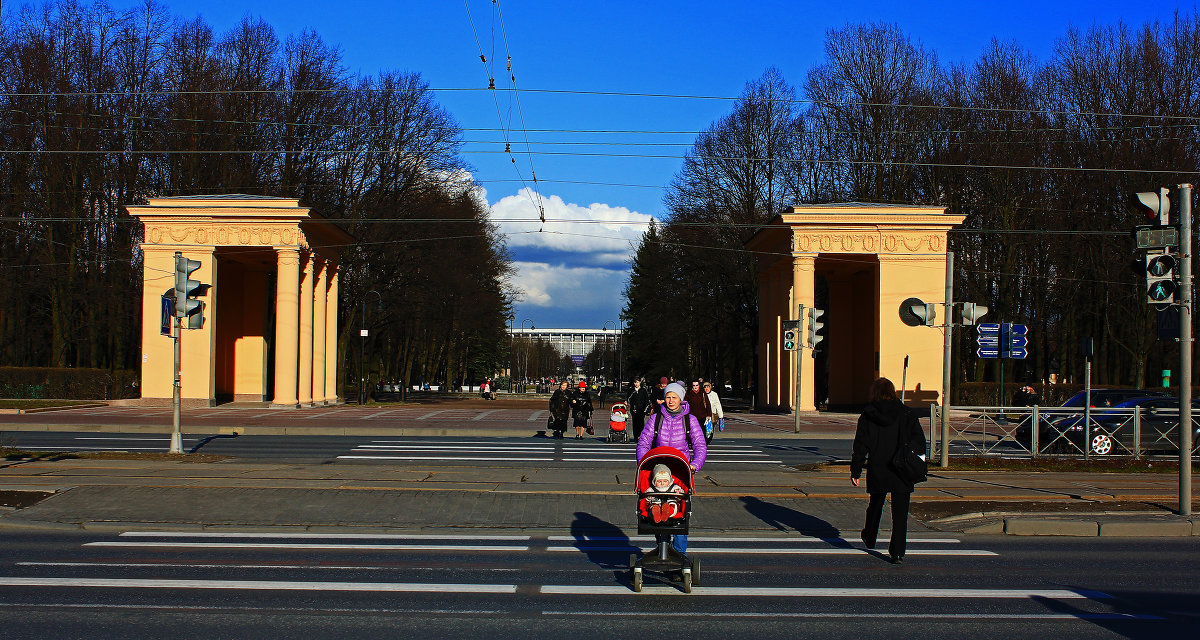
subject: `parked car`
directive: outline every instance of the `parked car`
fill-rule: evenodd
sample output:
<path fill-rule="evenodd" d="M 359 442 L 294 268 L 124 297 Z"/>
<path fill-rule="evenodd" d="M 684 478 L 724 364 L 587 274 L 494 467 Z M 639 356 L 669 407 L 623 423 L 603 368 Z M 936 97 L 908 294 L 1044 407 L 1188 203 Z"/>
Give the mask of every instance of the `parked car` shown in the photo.
<path fill-rule="evenodd" d="M 1087 392 L 1081 391 L 1066 400 L 1057 410 L 1048 411 L 1039 417 L 1039 453 L 1082 453 L 1086 431 L 1083 424 L 1083 412 L 1062 412 L 1061 408 L 1076 408 L 1082 410 L 1087 400 Z M 1091 389 L 1092 418 L 1094 422 L 1102 409 L 1114 407 L 1126 402 L 1156 398 L 1170 398 L 1162 390 L 1130 389 Z M 1030 421 L 1025 421 L 1016 428 L 1014 435 L 1018 442 L 1027 448 L 1032 446 Z"/>
<path fill-rule="evenodd" d="M 1072 441 L 1078 441 L 1081 447 L 1085 434 L 1089 437 L 1090 452 L 1095 455 L 1130 454 L 1134 451 L 1134 428 L 1132 410 L 1141 407 L 1139 435 L 1140 444 L 1139 451 L 1145 453 L 1172 453 L 1178 451 L 1178 427 L 1180 419 L 1180 404 L 1178 398 L 1158 396 L 1132 399 L 1112 406 L 1120 411 L 1097 409 L 1091 413 L 1092 425 L 1090 433 L 1085 433 L 1082 417 L 1059 420 L 1055 429 L 1071 434 Z M 1200 401 L 1193 401 L 1193 443 L 1197 431 L 1197 420 L 1200 416 Z"/>

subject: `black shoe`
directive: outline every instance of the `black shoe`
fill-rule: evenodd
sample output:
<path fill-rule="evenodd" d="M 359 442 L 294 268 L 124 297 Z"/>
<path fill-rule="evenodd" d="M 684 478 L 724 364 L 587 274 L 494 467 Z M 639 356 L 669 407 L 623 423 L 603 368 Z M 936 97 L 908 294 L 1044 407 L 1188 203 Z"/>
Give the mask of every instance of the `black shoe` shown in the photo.
<path fill-rule="evenodd" d="M 865 534 L 865 529 L 860 532 L 860 539 L 863 543 L 867 549 L 872 549 L 875 547 L 876 541 L 875 539 L 868 540 Z"/>
<path fill-rule="evenodd" d="M 903 564 L 903 556 L 893 555 L 890 558 L 890 562 L 895 565 L 899 565 Z"/>

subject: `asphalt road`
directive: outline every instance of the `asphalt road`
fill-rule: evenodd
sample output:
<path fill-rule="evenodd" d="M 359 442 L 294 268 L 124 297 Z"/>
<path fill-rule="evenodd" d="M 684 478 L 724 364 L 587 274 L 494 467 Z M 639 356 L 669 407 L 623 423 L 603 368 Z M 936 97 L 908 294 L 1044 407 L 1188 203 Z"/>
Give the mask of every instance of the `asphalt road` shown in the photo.
<path fill-rule="evenodd" d="M 634 444 L 609 443 L 598 437 L 582 440 L 535 437 L 452 437 L 324 436 L 270 436 L 186 435 L 183 444 L 185 451 L 252 459 L 290 460 L 312 463 L 396 463 L 415 462 L 455 465 L 501 463 L 518 466 L 551 463 L 573 465 L 615 464 L 630 465 L 634 455 Z M 843 439 L 806 439 L 798 441 L 716 437 L 710 446 L 709 464 L 780 465 L 795 466 L 849 459 L 851 442 Z M 167 452 L 170 436 L 141 433 L 10 431 L 0 433 L 0 445 L 38 451 L 98 451 Z"/>
<path fill-rule="evenodd" d="M 629 553 L 652 545 L 582 518 L 567 530 L 498 536 L 476 531 L 457 536 L 243 533 L 234 532 L 0 533 L 0 624 L 6 638 L 322 637 L 573 637 L 762 637 L 1082 638 L 1193 637 L 1198 620 L 1200 540 L 1143 541 L 997 538 L 914 535 L 905 565 L 892 566 L 854 541 L 784 536 L 765 537 L 693 536 L 692 551 L 702 560 L 701 585 L 685 596 L 675 583 L 648 579 L 642 594 L 629 589 L 627 565 Z"/>

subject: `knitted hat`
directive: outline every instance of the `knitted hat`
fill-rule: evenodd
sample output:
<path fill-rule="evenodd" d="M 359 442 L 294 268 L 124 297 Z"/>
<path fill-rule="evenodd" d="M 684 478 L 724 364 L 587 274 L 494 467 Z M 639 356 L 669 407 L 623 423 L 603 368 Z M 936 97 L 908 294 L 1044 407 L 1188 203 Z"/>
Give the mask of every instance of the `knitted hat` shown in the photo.
<path fill-rule="evenodd" d="M 663 464 L 657 464 L 653 467 L 652 474 L 652 482 L 656 482 L 661 479 L 671 480 L 671 473 L 667 466 Z"/>
<path fill-rule="evenodd" d="M 669 383 L 669 379 L 665 376 L 664 376 L 660 378 L 659 384 L 665 385 L 665 384 Z"/>
<path fill-rule="evenodd" d="M 578 384 L 578 387 L 581 388 L 585 388 L 587 387 L 587 383 L 586 382 L 581 380 Z"/>
<path fill-rule="evenodd" d="M 669 384 L 668 384 L 664 391 L 664 396 L 671 393 L 675 393 L 681 401 L 685 398 L 686 393 L 682 384 L 678 382 L 674 382 Z"/>

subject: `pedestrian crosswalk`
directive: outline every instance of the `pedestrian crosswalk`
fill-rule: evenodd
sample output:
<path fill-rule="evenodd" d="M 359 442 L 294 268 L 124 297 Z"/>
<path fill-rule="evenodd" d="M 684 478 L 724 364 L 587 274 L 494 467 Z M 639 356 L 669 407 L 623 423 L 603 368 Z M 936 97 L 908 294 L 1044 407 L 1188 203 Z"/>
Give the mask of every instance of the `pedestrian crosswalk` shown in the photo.
<path fill-rule="evenodd" d="M 612 567 L 624 567 L 628 556 L 654 547 L 653 537 L 591 534 L 561 535 L 246 531 L 163 531 L 133 530 L 79 541 L 80 551 L 67 558 L 27 558 L 0 565 L 0 606 L 52 607 L 59 597 L 63 607 L 89 606 L 52 594 L 108 592 L 114 606 L 168 606 L 171 601 L 141 600 L 137 593 L 159 593 L 188 607 L 219 609 L 219 605 L 191 600 L 190 593 L 227 591 L 240 594 L 239 608 L 270 607 L 271 598 L 302 591 L 319 600 L 323 594 L 409 594 L 434 598 L 454 595 L 436 610 L 445 614 L 478 609 L 482 603 L 505 611 L 507 600 L 476 601 L 471 598 L 522 596 L 521 606 L 534 606 L 551 616 L 641 615 L 634 611 L 606 606 L 620 598 L 688 597 L 667 580 L 647 584 L 640 593 L 613 577 Z M 1164 619 L 1152 612 L 1121 609 L 1117 598 L 1105 591 L 1051 581 L 1013 587 L 980 576 L 956 583 L 949 576 L 921 575 L 905 583 L 879 577 L 880 559 L 854 539 L 787 534 L 754 536 L 695 535 L 687 552 L 705 557 L 704 584 L 691 589 L 702 609 L 678 611 L 682 615 L 749 618 L 777 614 L 764 600 L 796 602 L 788 612 L 795 617 L 835 617 L 852 615 L 838 608 L 837 602 L 854 600 L 854 616 L 878 614 L 861 608 L 875 601 L 890 614 L 916 614 L 902 603 L 922 600 L 920 618 L 1064 620 L 1115 619 L 1135 621 Z M 931 563 L 984 561 L 999 554 L 956 536 L 925 534 L 910 538 L 910 554 Z M 794 554 L 841 564 L 834 584 L 812 584 L 794 564 L 777 565 L 778 554 Z M 588 607 L 577 607 L 577 596 L 598 596 Z M 425 600 L 412 601 L 413 611 L 424 611 Z M 361 607 L 377 609 L 373 601 L 363 601 Z M 307 606 L 327 610 L 316 600 Z M 36 588 L 37 599 L 23 597 Z M 761 556 L 745 566 L 747 556 Z"/>
<path fill-rule="evenodd" d="M 484 439 L 462 440 L 404 438 L 371 440 L 358 445 L 349 453 L 337 457 L 343 460 L 391 461 L 455 461 L 607 463 L 632 464 L 636 448 L 635 443 L 609 443 L 595 439 L 576 440 L 532 439 Z M 780 460 L 755 445 L 741 444 L 724 444 L 715 442 L 709 445 L 706 464 L 783 464 Z"/>

